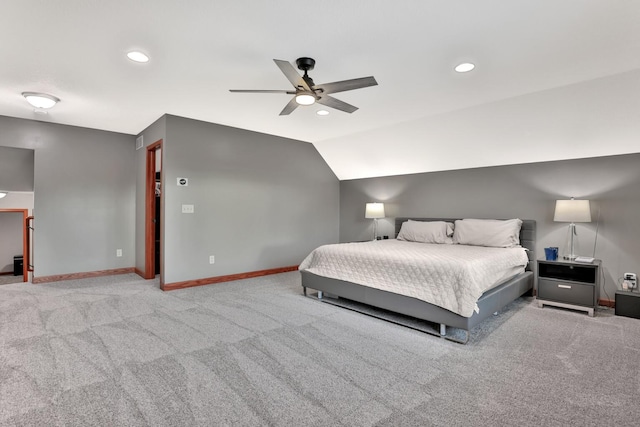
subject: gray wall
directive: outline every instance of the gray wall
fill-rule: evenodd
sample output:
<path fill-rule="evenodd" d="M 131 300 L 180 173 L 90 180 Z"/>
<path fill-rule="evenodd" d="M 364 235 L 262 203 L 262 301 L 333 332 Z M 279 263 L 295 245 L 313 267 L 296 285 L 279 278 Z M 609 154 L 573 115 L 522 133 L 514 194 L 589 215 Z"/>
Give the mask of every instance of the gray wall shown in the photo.
<path fill-rule="evenodd" d="M 34 211 L 35 217 L 34 250 L 35 277 L 128 267 L 134 266 L 135 175 L 134 136 L 115 133 L 0 116 L 0 147 L 26 148 L 34 150 Z M 123 257 L 116 257 L 117 248 L 123 249 Z"/>
<path fill-rule="evenodd" d="M 7 147 L 0 147 L 0 191 L 9 191 L 32 192 L 34 187 L 34 151 L 27 149 Z"/>
<path fill-rule="evenodd" d="M 595 240 L 596 220 L 600 211 L 599 227 L 595 257 L 603 260 L 606 282 L 601 297 L 612 299 L 619 280 L 624 272 L 640 272 L 640 228 L 638 224 L 640 208 L 640 154 L 617 156 L 428 173 L 342 181 L 340 183 L 340 242 L 369 239 L 373 236 L 372 220 L 364 219 L 365 202 L 384 201 L 387 218 L 380 220 L 380 234 L 393 235 L 393 218 L 402 216 L 443 217 L 510 218 L 517 217 L 536 220 L 538 228 L 537 256 L 541 259 L 544 255 L 543 247 L 565 245 L 567 224 L 553 222 L 555 200 L 573 197 L 592 200 L 592 223 L 577 224 L 580 255 L 592 255 Z"/>
<path fill-rule="evenodd" d="M 312 145 L 302 142 L 244 130 L 172 116 L 166 116 L 166 135 L 163 146 L 164 212 L 164 282 L 168 283 L 296 265 L 314 248 L 321 244 L 337 242 L 339 230 L 339 182 Z M 181 204 L 194 204 L 195 214 L 181 214 Z M 189 178 L 189 187 L 177 187 L 176 182 L 177 177 Z M 215 264 L 209 265 L 209 255 L 215 255 Z M 146 142 L 155 139 L 145 135 Z M 138 169 L 144 166 L 138 160 Z"/>

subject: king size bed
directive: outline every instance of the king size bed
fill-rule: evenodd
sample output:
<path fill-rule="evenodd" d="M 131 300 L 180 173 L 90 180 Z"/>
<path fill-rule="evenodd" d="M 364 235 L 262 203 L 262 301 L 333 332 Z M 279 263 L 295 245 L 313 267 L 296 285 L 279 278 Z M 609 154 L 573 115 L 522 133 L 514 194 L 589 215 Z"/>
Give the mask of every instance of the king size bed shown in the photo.
<path fill-rule="evenodd" d="M 411 326 L 411 322 L 396 321 L 398 318 L 419 319 L 437 325 L 433 333 L 454 341 L 466 343 L 471 329 L 516 299 L 533 290 L 536 224 L 534 220 L 495 220 L 432 218 L 396 218 L 395 239 L 325 245 L 313 251 L 300 265 L 303 291 L 307 296 L 307 289 L 316 289 L 319 300 Z M 458 331 L 464 332 L 462 340 Z"/>

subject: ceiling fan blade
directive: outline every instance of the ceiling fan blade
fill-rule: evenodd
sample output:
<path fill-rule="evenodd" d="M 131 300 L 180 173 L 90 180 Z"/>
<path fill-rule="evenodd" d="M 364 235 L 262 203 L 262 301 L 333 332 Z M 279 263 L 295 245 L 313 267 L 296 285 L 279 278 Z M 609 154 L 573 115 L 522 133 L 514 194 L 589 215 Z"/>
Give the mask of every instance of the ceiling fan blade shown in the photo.
<path fill-rule="evenodd" d="M 274 59 L 274 61 L 283 73 L 292 84 L 295 88 L 302 87 L 306 91 L 312 92 L 309 86 L 302 77 L 296 70 L 291 63 L 287 61 Z"/>
<path fill-rule="evenodd" d="M 322 89 L 325 94 L 335 93 L 357 89 L 372 86 L 374 86 L 378 84 L 374 77 L 370 76 L 371 77 L 367 77 L 341 81 L 328 83 L 317 85 L 316 84 L 315 89 Z"/>
<path fill-rule="evenodd" d="M 295 94 L 296 92 L 295 91 L 281 90 L 229 90 L 230 92 L 239 93 L 278 93 L 291 94 Z"/>
<path fill-rule="evenodd" d="M 355 112 L 359 108 L 342 101 L 327 95 L 322 95 L 317 99 L 317 103 L 339 110 L 349 113 Z M 294 100 L 295 103 L 295 97 Z"/>
<path fill-rule="evenodd" d="M 298 104 L 295 97 L 293 97 L 280 113 L 280 116 L 284 115 L 288 115 L 295 110 L 298 106 Z"/>

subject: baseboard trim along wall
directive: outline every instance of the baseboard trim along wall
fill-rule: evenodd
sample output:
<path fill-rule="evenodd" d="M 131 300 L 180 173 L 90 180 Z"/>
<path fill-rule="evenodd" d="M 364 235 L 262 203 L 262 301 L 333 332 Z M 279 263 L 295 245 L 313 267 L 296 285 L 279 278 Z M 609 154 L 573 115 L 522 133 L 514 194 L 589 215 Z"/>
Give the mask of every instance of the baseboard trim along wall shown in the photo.
<path fill-rule="evenodd" d="M 168 291 L 186 288 L 190 287 L 201 286 L 218 283 L 239 280 L 287 272 L 299 270 L 297 264 L 296 266 L 292 266 L 269 269 L 223 276 L 219 276 L 181 282 L 162 284 L 160 286 L 163 291 Z"/>
<path fill-rule="evenodd" d="M 615 306 L 615 300 L 601 299 L 599 299 L 598 304 L 598 305 L 607 307 L 614 308 Z"/>
<path fill-rule="evenodd" d="M 114 275 L 133 273 L 135 272 L 135 267 L 129 267 L 127 268 L 123 268 L 106 270 L 87 272 L 63 274 L 59 275 L 44 276 L 40 277 L 33 277 L 32 282 L 35 284 L 52 282 L 68 280 L 72 280 Z"/>
<path fill-rule="evenodd" d="M 145 273 L 142 271 L 136 268 L 134 269 L 134 273 L 143 278 L 145 278 Z"/>

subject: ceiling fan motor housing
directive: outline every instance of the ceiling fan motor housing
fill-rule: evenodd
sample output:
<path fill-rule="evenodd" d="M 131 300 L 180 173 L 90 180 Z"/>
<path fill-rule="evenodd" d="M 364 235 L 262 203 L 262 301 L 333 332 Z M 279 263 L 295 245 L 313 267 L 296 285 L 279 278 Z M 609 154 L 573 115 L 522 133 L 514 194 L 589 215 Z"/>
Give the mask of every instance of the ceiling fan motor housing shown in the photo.
<path fill-rule="evenodd" d="M 296 60 L 296 62 L 298 69 L 305 71 L 313 70 L 315 65 L 315 61 L 313 58 L 305 57 L 301 57 Z"/>

